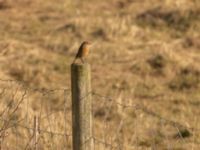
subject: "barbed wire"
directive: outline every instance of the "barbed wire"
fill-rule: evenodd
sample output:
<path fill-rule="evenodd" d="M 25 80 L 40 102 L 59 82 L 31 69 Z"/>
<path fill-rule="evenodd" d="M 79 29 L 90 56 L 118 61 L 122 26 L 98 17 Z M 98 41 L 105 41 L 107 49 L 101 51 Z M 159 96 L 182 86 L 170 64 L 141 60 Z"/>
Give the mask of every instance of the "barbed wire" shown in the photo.
<path fill-rule="evenodd" d="M 141 110 L 148 115 L 150 115 L 159 119 L 165 122 L 166 123 L 171 125 L 175 127 L 180 127 L 185 128 L 191 130 L 195 130 L 200 131 L 200 129 L 192 127 L 186 127 L 186 126 L 181 124 L 181 123 L 167 119 L 168 118 L 165 118 L 151 110 L 147 109 L 144 105 L 141 104 L 129 105 L 124 104 L 116 102 L 113 98 L 108 96 L 104 96 L 95 92 L 91 92 L 92 95 L 97 96 L 101 98 L 105 99 L 109 101 L 113 101 L 116 105 L 119 105 L 123 107 L 124 108 L 128 108 L 139 109 Z M 69 89 L 46 89 L 42 91 L 46 91 L 45 90 L 49 92 L 53 91 L 57 91 L 62 90 L 68 91 Z M 41 90 L 34 90 L 39 92 Z M 53 114 L 55 113 L 50 113 Z"/>
<path fill-rule="evenodd" d="M 21 98 L 20 99 L 17 103 L 15 107 L 12 111 L 10 116 L 6 119 L 3 119 L 3 114 L 6 110 L 7 108 L 9 109 L 11 108 L 6 107 L 3 111 L 0 116 L 0 120 L 4 123 L 2 127 L 0 132 L 2 133 L 8 129 L 14 127 L 19 127 L 30 130 L 34 131 L 35 129 L 26 125 L 24 125 L 20 123 L 23 119 L 17 120 L 19 121 L 14 121 L 11 119 L 12 114 L 19 108 L 19 106 L 25 98 L 27 96 L 28 92 L 37 92 L 43 95 L 43 96 L 46 95 L 56 92 L 60 92 L 61 91 L 65 93 L 66 95 L 70 89 L 64 87 L 62 88 L 54 88 L 50 89 L 44 88 L 35 88 L 27 87 L 25 82 L 23 81 L 19 81 L 11 79 L 0 79 L 0 82 L 13 82 L 20 86 L 21 86 L 22 89 L 18 88 L 17 89 L 14 93 L 12 97 L 13 101 L 12 99 L 9 104 L 14 102 L 14 97 L 17 91 L 21 90 L 22 92 L 24 91 Z M 42 133 L 67 137 L 71 137 L 73 135 L 64 133 L 57 132 L 41 129 L 40 128 L 39 132 Z M 0 93 L 1 97 L 6 91 L 6 90 L 10 90 L 10 88 L 6 89 L 7 88 L 2 88 L 1 92 Z M 59 112 L 51 112 L 51 113 L 40 118 L 42 119 L 46 118 L 53 114 L 57 113 Z"/>
<path fill-rule="evenodd" d="M 60 91 L 70 92 L 70 88 L 64 87 L 60 88 L 62 87 L 54 88 L 43 88 L 45 87 L 40 88 L 36 88 L 28 87 L 25 81 L 21 81 L 10 79 L 0 79 L 1 82 L 9 82 L 13 83 L 12 82 L 16 83 L 16 84 L 21 86 L 23 88 L 28 92 L 37 92 L 43 95 L 44 96 L 50 93 L 52 93 Z M 3 88 L 3 89 L 0 94 L 0 95 L 4 93 L 6 89 L 7 88 Z"/>
<path fill-rule="evenodd" d="M 27 126 L 19 123 L 17 122 L 20 122 L 25 119 L 17 120 L 19 121 L 8 120 L 1 118 L 0 119 L 0 120 L 6 122 L 8 122 L 12 125 L 8 128 L 16 127 L 16 126 L 20 127 L 34 131 L 35 129 L 32 127 Z M 40 129 L 39 128 L 39 132 L 42 133 L 43 132 L 44 133 L 56 135 L 61 136 L 68 136 L 69 137 L 73 135 L 58 132 L 54 132 L 46 130 Z"/>
<path fill-rule="evenodd" d="M 137 109 L 141 110 L 148 115 L 155 117 L 165 122 L 166 123 L 171 125 L 175 127 L 181 127 L 186 129 L 193 130 L 200 131 L 200 129 L 192 127 L 187 127 L 178 122 L 170 120 L 171 119 L 167 119 L 158 114 L 151 110 L 147 109 L 144 105 L 140 104 L 131 105 L 127 105 L 116 102 L 113 102 L 117 105 L 119 105 L 123 107 L 124 108 L 130 108 Z M 93 95 L 110 101 L 115 101 L 112 97 L 104 96 L 100 94 L 93 92 L 92 93 Z"/>
<path fill-rule="evenodd" d="M 93 90 L 90 94 L 95 97 L 98 97 L 98 100 L 106 102 L 112 102 L 112 105 L 115 105 L 120 106 L 124 108 L 130 108 L 136 110 L 140 110 L 146 114 L 156 118 L 160 120 L 161 122 L 169 125 L 175 128 L 179 131 L 179 128 L 182 128 L 193 131 L 200 131 L 200 129 L 193 127 L 188 127 L 176 121 L 174 121 L 162 116 L 161 115 L 146 107 L 142 104 L 123 104 L 119 102 L 114 98 L 111 96 L 105 96 L 94 91 Z M 48 94 L 52 92 L 59 91 L 64 91 L 64 97 L 70 90 L 71 89 L 61 88 L 50 89 L 30 88 L 25 88 L 25 92 L 22 96 L 21 102 L 25 95 L 26 95 L 28 90 L 30 90 L 33 92 L 38 92 L 44 94 Z M 27 129 L 32 131 L 36 130 L 34 128 L 20 123 L 23 119 L 16 121 L 14 121 L 8 118 L 9 119 L 4 119 L 1 117 L 0 116 L 0 120 L 4 122 L 8 122 L 9 124 L 9 126 L 2 130 L 5 130 L 9 128 L 16 127 L 16 126 L 22 128 Z M 67 133 L 66 129 L 65 128 L 65 132 L 56 132 L 43 129 L 40 128 L 39 131 L 41 133 L 53 135 L 67 137 L 71 137 L 72 139 L 72 135 Z M 110 143 L 96 136 L 92 136 L 91 138 L 96 142 L 102 144 L 111 148 L 111 149 L 115 149 L 117 148 L 116 144 Z M 47 115 L 40 118 L 43 119 L 49 116 L 49 115 L 57 113 L 58 112 L 52 112 Z M 0 81 L 11 82 L 9 81 L 13 82 L 13 80 L 4 80 L 0 79 Z M 5 93 L 4 88 L 0 93 L 2 95 Z M 64 109 L 61 110 L 64 111 L 66 114 L 66 108 Z M 16 108 L 12 111 L 14 112 L 18 107 L 17 105 Z M 20 105 L 22 103 L 19 101 L 18 105 Z M 66 102 L 66 96 L 64 99 L 65 99 Z"/>
<path fill-rule="evenodd" d="M 110 147 L 111 149 L 116 148 L 118 148 L 111 143 L 109 143 L 100 139 L 96 137 L 92 136 L 92 138 L 94 141 L 95 143 L 95 141 L 106 146 Z"/>

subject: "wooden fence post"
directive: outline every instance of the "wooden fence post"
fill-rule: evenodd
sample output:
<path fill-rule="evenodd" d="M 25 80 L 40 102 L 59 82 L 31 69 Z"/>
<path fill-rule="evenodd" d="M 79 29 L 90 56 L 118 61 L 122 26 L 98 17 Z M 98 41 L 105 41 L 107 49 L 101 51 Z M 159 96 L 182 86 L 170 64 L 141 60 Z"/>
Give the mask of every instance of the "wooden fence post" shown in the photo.
<path fill-rule="evenodd" d="M 33 135 L 34 133 L 33 138 L 33 144 L 34 150 L 38 150 L 38 142 L 39 130 L 39 126 L 38 117 L 36 116 L 34 116 L 34 130 Z"/>
<path fill-rule="evenodd" d="M 92 96 L 91 89 L 91 84 L 90 65 L 88 64 L 72 64 L 71 67 L 71 79 L 72 99 L 72 118 L 73 146 L 73 150 L 93 150 L 92 125 L 92 107 L 91 94 Z"/>

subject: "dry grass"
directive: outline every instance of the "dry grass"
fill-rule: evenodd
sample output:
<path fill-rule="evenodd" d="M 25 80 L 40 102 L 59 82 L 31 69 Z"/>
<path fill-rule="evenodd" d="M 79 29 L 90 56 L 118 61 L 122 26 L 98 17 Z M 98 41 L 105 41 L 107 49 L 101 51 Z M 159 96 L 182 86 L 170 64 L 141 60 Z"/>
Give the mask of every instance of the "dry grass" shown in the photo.
<path fill-rule="evenodd" d="M 1 89 L 1 108 L 11 110 L 16 106 L 25 89 L 41 89 L 38 91 L 31 90 L 17 111 L 10 118 L 14 121 L 26 117 L 21 123 L 32 127 L 33 116 L 41 113 L 43 117 L 52 112 L 54 113 L 41 121 L 41 128 L 63 133 L 66 129 L 71 134 L 70 123 L 70 94 L 67 92 L 67 108 L 63 106 L 65 102 L 62 90 L 58 90 L 44 94 L 45 89 L 65 89 L 70 87 L 70 65 L 81 41 L 89 40 L 95 43 L 88 60 L 92 66 L 92 86 L 94 90 L 102 95 L 111 97 L 115 102 L 111 103 L 94 96 L 93 100 L 94 110 L 94 122 L 95 136 L 114 144 L 123 149 L 168 149 L 183 150 L 189 149 L 198 150 L 200 146 L 199 141 L 199 130 L 189 130 L 167 124 L 160 119 L 142 111 L 129 108 L 120 108 L 114 104 L 119 101 L 124 104 L 140 104 L 166 118 L 177 122 L 188 128 L 200 129 L 199 120 L 200 76 L 200 55 L 199 51 L 200 45 L 200 2 L 196 0 L 117 0 L 86 0 L 82 1 L 62 0 L 50 0 L 46 1 L 38 0 L 18 0 L 14 2 L 10 0 L 0 0 L 0 65 L 1 69 L 0 79 L 6 79 L 17 80 L 17 83 L 0 81 Z M 16 128 L 8 130 L 8 134 L 3 143 L 4 149 L 23 149 L 30 140 L 32 133 L 24 128 Z M 41 137 L 39 145 L 41 149 L 62 149 L 70 148 L 70 137 L 66 145 L 63 136 L 53 136 L 45 134 Z M 96 144 L 98 149 L 110 149 L 102 144 Z M 64 108 L 68 110 L 67 116 L 63 115 Z M 9 113 L 8 111 L 1 117 L 6 118 Z M 12 99 L 13 107 L 9 105 Z"/>

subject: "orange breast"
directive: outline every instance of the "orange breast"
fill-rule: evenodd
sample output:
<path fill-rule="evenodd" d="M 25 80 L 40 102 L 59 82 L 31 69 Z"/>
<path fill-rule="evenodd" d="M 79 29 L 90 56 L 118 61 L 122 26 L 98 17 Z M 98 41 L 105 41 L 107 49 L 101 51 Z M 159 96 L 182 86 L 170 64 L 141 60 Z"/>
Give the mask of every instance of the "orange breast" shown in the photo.
<path fill-rule="evenodd" d="M 89 48 L 87 47 L 83 47 L 82 52 L 82 57 L 83 57 L 87 56 L 89 52 Z"/>

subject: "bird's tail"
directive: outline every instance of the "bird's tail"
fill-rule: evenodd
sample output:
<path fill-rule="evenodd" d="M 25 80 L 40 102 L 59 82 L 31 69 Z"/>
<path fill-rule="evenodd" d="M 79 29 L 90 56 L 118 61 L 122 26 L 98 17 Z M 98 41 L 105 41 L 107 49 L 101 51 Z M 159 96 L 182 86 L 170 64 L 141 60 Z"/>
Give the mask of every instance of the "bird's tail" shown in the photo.
<path fill-rule="evenodd" d="M 76 62 L 77 58 L 77 56 L 76 56 L 73 61 L 72 63 L 74 64 Z"/>
<path fill-rule="evenodd" d="M 73 64 L 76 62 L 76 58 L 75 58 L 72 63 Z"/>

